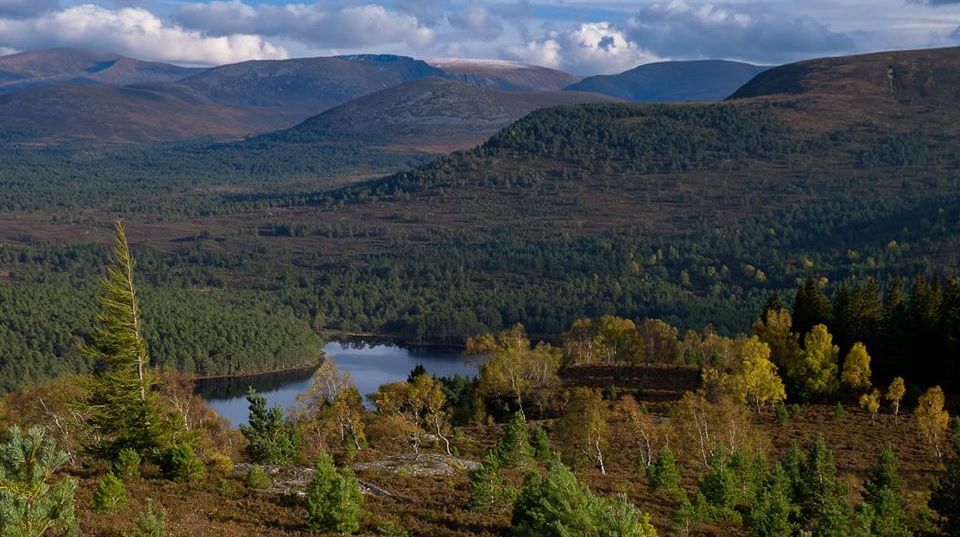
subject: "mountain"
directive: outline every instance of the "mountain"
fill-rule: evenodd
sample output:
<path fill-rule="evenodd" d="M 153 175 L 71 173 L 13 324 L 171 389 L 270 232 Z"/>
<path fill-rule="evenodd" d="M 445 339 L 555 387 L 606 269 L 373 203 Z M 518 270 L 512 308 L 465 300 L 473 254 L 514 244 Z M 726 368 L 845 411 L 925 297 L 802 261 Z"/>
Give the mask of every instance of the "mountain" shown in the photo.
<path fill-rule="evenodd" d="M 953 111 L 960 100 L 960 47 L 874 53 L 848 57 L 825 58 L 805 61 L 773 68 L 759 75 L 732 94 L 730 99 L 743 99 L 757 97 L 790 97 L 813 96 L 837 98 L 862 103 L 864 99 L 878 99 L 885 102 L 887 107 L 911 103 L 940 103 Z"/>
<path fill-rule="evenodd" d="M 215 139 L 241 138 L 253 132 L 273 130 L 284 125 L 267 110 L 233 107 L 207 101 L 175 87 L 125 86 L 54 85 L 0 95 L 0 140 L 34 146 L 44 146 L 75 142 L 116 143 L 146 143 L 208 138 Z"/>
<path fill-rule="evenodd" d="M 220 66 L 183 80 L 179 84 L 213 101 L 235 106 L 271 108 L 294 123 L 354 99 L 404 82 L 443 73 L 424 62 L 407 57 L 387 55 L 358 55 L 353 56 L 308 58 L 284 60 L 260 60 Z"/>
<path fill-rule="evenodd" d="M 578 81 L 578 78 L 568 73 L 544 67 L 514 62 L 498 60 L 483 60 L 448 58 L 427 59 L 429 64 L 445 72 L 445 77 L 479 86 L 514 91 L 553 91 L 563 89 Z"/>
<path fill-rule="evenodd" d="M 16 91 L 34 87 L 58 84 L 98 84 L 121 85 L 175 81 L 203 71 L 205 69 L 188 68 L 156 62 L 141 61 L 112 53 L 66 48 L 56 48 L 19 53 L 0 57 L 0 92 Z"/>
<path fill-rule="evenodd" d="M 478 86 L 459 81 L 432 77 L 401 84 L 352 101 L 311 118 L 288 130 L 263 136 L 274 141 L 316 142 L 322 140 L 361 143 L 435 153 L 476 145 L 500 129 L 534 110 L 547 107 L 594 102 L 614 102 L 613 98 L 597 94 L 555 91 L 529 92 L 514 92 Z"/>
<path fill-rule="evenodd" d="M 602 93 L 626 100 L 641 102 L 673 102 L 722 100 L 759 73 L 763 72 L 767 67 L 738 62 L 721 60 L 699 60 L 695 61 L 675 61 L 646 64 L 616 75 L 591 76 L 569 86 L 570 90 Z"/>

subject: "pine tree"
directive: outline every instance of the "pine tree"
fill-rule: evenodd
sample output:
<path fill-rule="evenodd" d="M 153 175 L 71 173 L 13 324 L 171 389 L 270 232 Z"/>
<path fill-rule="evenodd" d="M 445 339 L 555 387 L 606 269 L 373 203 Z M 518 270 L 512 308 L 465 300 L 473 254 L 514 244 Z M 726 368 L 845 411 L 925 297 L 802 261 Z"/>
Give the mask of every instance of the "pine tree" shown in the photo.
<path fill-rule="evenodd" d="M 248 424 L 240 425 L 240 431 L 248 441 L 246 452 L 252 461 L 262 463 L 285 464 L 294 460 L 300 452 L 300 437 L 285 421 L 283 410 L 278 404 L 267 410 L 265 397 L 259 394 L 251 387 L 248 392 L 247 399 L 249 406 Z"/>
<path fill-rule="evenodd" d="M 648 472 L 648 487 L 651 492 L 663 491 L 670 496 L 679 500 L 687 496 L 681 486 L 681 474 L 675 458 L 669 447 L 665 446 L 653 461 Z"/>
<path fill-rule="evenodd" d="M 499 458 L 495 452 L 489 452 L 478 467 L 469 472 L 469 483 L 470 499 L 467 507 L 472 510 L 483 511 L 493 509 L 499 506 L 502 500 L 508 497 L 500 470 Z"/>
<path fill-rule="evenodd" d="M 125 537 L 165 537 L 166 532 L 165 525 L 165 514 L 161 511 L 157 511 L 154 507 L 153 501 L 148 498 L 145 503 L 144 507 L 140 513 L 134 521 L 135 531 Z"/>
<path fill-rule="evenodd" d="M 777 464 L 769 475 L 760 489 L 754 502 L 748 507 L 747 516 L 748 536 L 753 537 L 790 537 L 796 534 L 797 527 L 792 519 L 795 509 L 792 502 L 790 481 L 782 466 Z"/>
<path fill-rule="evenodd" d="M 306 523 L 312 532 L 334 531 L 344 534 L 355 533 L 359 528 L 359 514 L 362 498 L 358 482 L 353 473 L 348 470 L 338 473 L 331 456 L 324 452 L 317 460 L 314 475 L 307 487 L 307 506 Z"/>
<path fill-rule="evenodd" d="M 945 471 L 939 478 L 931 498 L 930 506 L 946 519 L 946 535 L 960 535 L 960 438 L 956 438 L 954 444 L 954 454 L 945 461 Z"/>
<path fill-rule="evenodd" d="M 92 499 L 92 509 L 98 512 L 107 512 L 116 510 L 126 505 L 128 499 L 126 490 L 121 481 L 111 472 L 101 477 L 93 494 Z"/>
<path fill-rule="evenodd" d="M 526 419 L 520 412 L 516 412 L 502 434 L 495 451 L 501 466 L 507 468 L 528 468 L 533 462 L 533 451 L 529 441 L 529 430 Z"/>
<path fill-rule="evenodd" d="M 589 488 L 578 481 L 572 472 L 559 461 L 554 460 L 549 463 L 545 477 L 533 472 L 527 476 L 521 493 L 514 504 L 512 519 L 513 535 L 517 537 L 568 537 L 576 535 L 591 536 L 614 535 L 625 537 L 656 537 L 656 530 L 650 525 L 648 516 L 639 512 L 634 506 L 621 499 L 612 501 L 595 496 Z"/>
<path fill-rule="evenodd" d="M 549 437 L 541 425 L 535 425 L 531 434 L 532 438 L 531 443 L 535 458 L 540 461 L 546 461 L 553 456 L 553 452 Z"/>
<path fill-rule="evenodd" d="M 803 466 L 802 482 L 800 486 L 800 520 L 802 528 L 810 532 L 813 537 L 836 537 L 845 535 L 850 527 L 853 513 L 849 503 L 847 487 L 837 476 L 832 454 L 823 439 L 819 438 L 810 448 Z"/>
<path fill-rule="evenodd" d="M 89 401 L 91 416 L 90 421 L 101 441 L 95 448 L 111 459 L 124 447 L 145 453 L 159 446 L 162 429 L 160 408 L 154 393 L 141 317 L 134 279 L 134 262 L 130 251 L 122 220 L 116 223 L 113 257 L 107 268 L 107 277 L 101 281 L 100 309 L 89 343 L 83 347 L 83 353 L 98 365 L 99 371 L 93 384 Z"/>
<path fill-rule="evenodd" d="M 829 324 L 831 315 L 831 305 L 829 300 L 824 294 L 819 284 L 812 276 L 809 276 L 799 285 L 795 300 L 793 315 L 793 326 L 802 339 L 816 324 Z"/>
<path fill-rule="evenodd" d="M 68 459 L 67 453 L 57 450 L 54 441 L 46 436 L 40 427 L 31 427 L 24 436 L 18 427 L 12 427 L 4 434 L 4 442 L 0 446 L 0 537 L 42 537 L 48 535 L 74 535 L 77 531 L 74 508 L 75 479 L 65 477 L 55 482 L 52 477 Z"/>
<path fill-rule="evenodd" d="M 880 450 L 877 462 L 864 484 L 865 493 L 863 497 L 869 508 L 867 511 L 872 535 L 878 537 L 911 537 L 911 533 L 907 525 L 907 518 L 904 507 L 904 503 L 899 491 L 900 480 L 898 472 L 898 461 L 892 450 L 887 446 Z"/>

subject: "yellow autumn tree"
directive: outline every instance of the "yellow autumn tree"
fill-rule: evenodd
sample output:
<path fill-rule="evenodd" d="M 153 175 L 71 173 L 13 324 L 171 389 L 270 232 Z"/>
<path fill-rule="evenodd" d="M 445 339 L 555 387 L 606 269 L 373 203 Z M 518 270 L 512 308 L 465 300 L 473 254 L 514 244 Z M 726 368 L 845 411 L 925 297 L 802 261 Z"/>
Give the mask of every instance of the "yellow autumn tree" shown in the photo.
<path fill-rule="evenodd" d="M 513 329 L 502 331 L 497 337 L 489 334 L 468 340 L 467 352 L 471 354 L 487 356 L 487 360 L 480 369 L 478 392 L 485 396 L 508 397 L 515 402 L 520 412 L 524 414 L 524 408 L 530 401 L 541 401 L 548 390 L 559 383 L 558 371 L 561 363 L 561 354 L 559 350 L 545 343 L 539 343 L 533 348 L 522 326 L 518 323 Z"/>
<path fill-rule="evenodd" d="M 856 342 L 845 357 L 841 377 L 843 385 L 856 392 L 869 390 L 871 386 L 871 370 L 870 365 L 871 359 L 864 344 L 860 342 Z"/>
<path fill-rule="evenodd" d="M 901 402 L 906 392 L 904 379 L 901 377 L 896 377 L 891 382 L 884 397 L 892 405 L 895 421 L 897 421 Z"/>
<path fill-rule="evenodd" d="M 934 449 L 938 459 L 942 459 L 943 455 L 941 445 L 943 440 L 947 433 L 949 422 L 949 413 L 944 409 L 945 401 L 944 393 L 941 387 L 937 386 L 930 389 L 920 397 L 915 413 L 918 428 L 921 438 Z"/>
<path fill-rule="evenodd" d="M 753 329 L 756 335 L 771 347 L 771 360 L 783 371 L 795 370 L 800 354 L 799 335 L 792 331 L 792 318 L 790 312 L 782 308 L 768 310 L 764 317 L 755 322 Z"/>
<path fill-rule="evenodd" d="M 871 422 L 875 421 L 876 415 L 879 410 L 881 394 L 879 390 L 875 389 L 871 392 L 862 394 L 859 399 L 859 405 L 870 414 Z"/>
<path fill-rule="evenodd" d="M 747 399 L 754 404 L 759 415 L 762 407 L 768 404 L 776 404 L 786 399 L 786 392 L 784 384 L 777 371 L 776 365 L 770 360 L 771 348 L 756 335 L 739 342 L 738 352 L 742 358 L 742 379 L 744 391 Z"/>
<path fill-rule="evenodd" d="M 804 339 L 804 347 L 796 368 L 790 375 L 800 387 L 804 397 L 817 397 L 832 394 L 838 388 L 838 365 L 839 347 L 833 344 L 832 336 L 825 325 L 819 324 L 814 326 Z"/>

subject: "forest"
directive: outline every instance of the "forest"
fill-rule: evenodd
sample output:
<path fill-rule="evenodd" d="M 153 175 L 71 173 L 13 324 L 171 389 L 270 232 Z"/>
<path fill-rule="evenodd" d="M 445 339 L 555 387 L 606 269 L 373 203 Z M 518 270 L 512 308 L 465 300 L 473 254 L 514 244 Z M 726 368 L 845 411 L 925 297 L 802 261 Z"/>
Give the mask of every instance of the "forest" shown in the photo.
<path fill-rule="evenodd" d="M 249 422 L 233 430 L 192 391 L 193 377 L 159 365 L 147 333 L 157 327 L 147 312 L 163 307 L 140 301 L 134 262 L 122 223 L 117 225 L 115 243 L 94 290 L 96 315 L 80 353 L 95 366 L 86 372 L 26 385 L 0 399 L 0 527 L 14 535 L 152 536 L 198 534 L 318 535 L 653 536 L 659 535 L 830 536 L 950 536 L 960 530 L 960 424 L 943 389 L 915 376 L 924 370 L 890 371 L 883 355 L 898 343 L 900 325 L 926 309 L 929 349 L 949 347 L 957 321 L 942 304 L 955 304 L 958 282 L 913 281 L 907 294 L 899 284 L 881 292 L 875 280 L 841 286 L 831 302 L 814 277 L 803 280 L 790 307 L 770 294 L 749 331 L 727 336 L 710 329 L 684 331 L 658 319 L 633 320 L 611 315 L 577 319 L 552 342 L 532 341 L 521 325 L 468 338 L 465 350 L 483 359 L 477 378 L 436 378 L 418 366 L 407 379 L 383 385 L 365 399 L 332 359 L 322 360 L 296 410 L 267 406 L 265 397 L 249 389 Z"/>

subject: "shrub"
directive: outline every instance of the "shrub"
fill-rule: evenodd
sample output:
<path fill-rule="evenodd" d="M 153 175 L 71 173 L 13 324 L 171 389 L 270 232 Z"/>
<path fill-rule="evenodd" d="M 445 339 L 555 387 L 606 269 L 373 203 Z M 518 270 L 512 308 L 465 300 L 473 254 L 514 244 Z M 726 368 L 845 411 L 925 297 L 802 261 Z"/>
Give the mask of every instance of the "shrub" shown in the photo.
<path fill-rule="evenodd" d="M 781 402 L 775 408 L 775 416 L 777 423 L 781 424 L 786 424 L 789 420 L 789 413 L 787 408 L 785 404 Z"/>
<path fill-rule="evenodd" d="M 271 479 L 261 465 L 253 465 L 246 474 L 244 480 L 246 486 L 252 489 L 263 489 L 269 487 L 271 483 Z"/>
<path fill-rule="evenodd" d="M 165 451 L 161 460 L 161 469 L 165 477 L 174 481 L 183 482 L 191 482 L 203 479 L 206 475 L 206 471 L 203 463 L 196 455 L 192 447 L 187 444 L 181 443 L 176 444 Z"/>
<path fill-rule="evenodd" d="M 233 471 L 234 463 L 232 459 L 227 455 L 218 451 L 213 451 L 208 456 L 208 461 L 214 472 L 220 475 L 228 475 Z"/>
<path fill-rule="evenodd" d="M 837 402 L 836 406 L 834 410 L 834 415 L 836 419 L 844 419 L 846 412 L 842 402 Z"/>
<path fill-rule="evenodd" d="M 112 465 L 112 470 L 115 475 L 121 479 L 140 478 L 141 456 L 134 450 L 127 448 L 121 450 Z"/>
<path fill-rule="evenodd" d="M 151 499 L 147 499 L 143 509 L 134 521 L 135 530 L 131 533 L 126 537 L 165 537 L 165 516 L 163 512 L 155 510 Z"/>
<path fill-rule="evenodd" d="M 54 482 L 51 477 L 67 460 L 67 454 L 57 450 L 54 441 L 46 436 L 40 427 L 31 427 L 24 436 L 17 426 L 6 431 L 4 443 L 0 444 L 0 535 L 36 535 L 31 529 L 35 525 L 66 533 L 76 532 L 76 523 L 74 509 L 74 496 L 77 482 L 71 478 L 64 478 Z"/>
<path fill-rule="evenodd" d="M 98 512 L 107 512 L 116 510 L 126 505 L 127 501 L 127 492 L 122 482 L 111 472 L 102 477 L 98 482 L 92 498 L 92 509 Z"/>
<path fill-rule="evenodd" d="M 232 484 L 228 479 L 222 477 L 217 480 L 215 487 L 216 494 L 227 497 L 233 496 L 234 492 L 234 488 Z"/>

